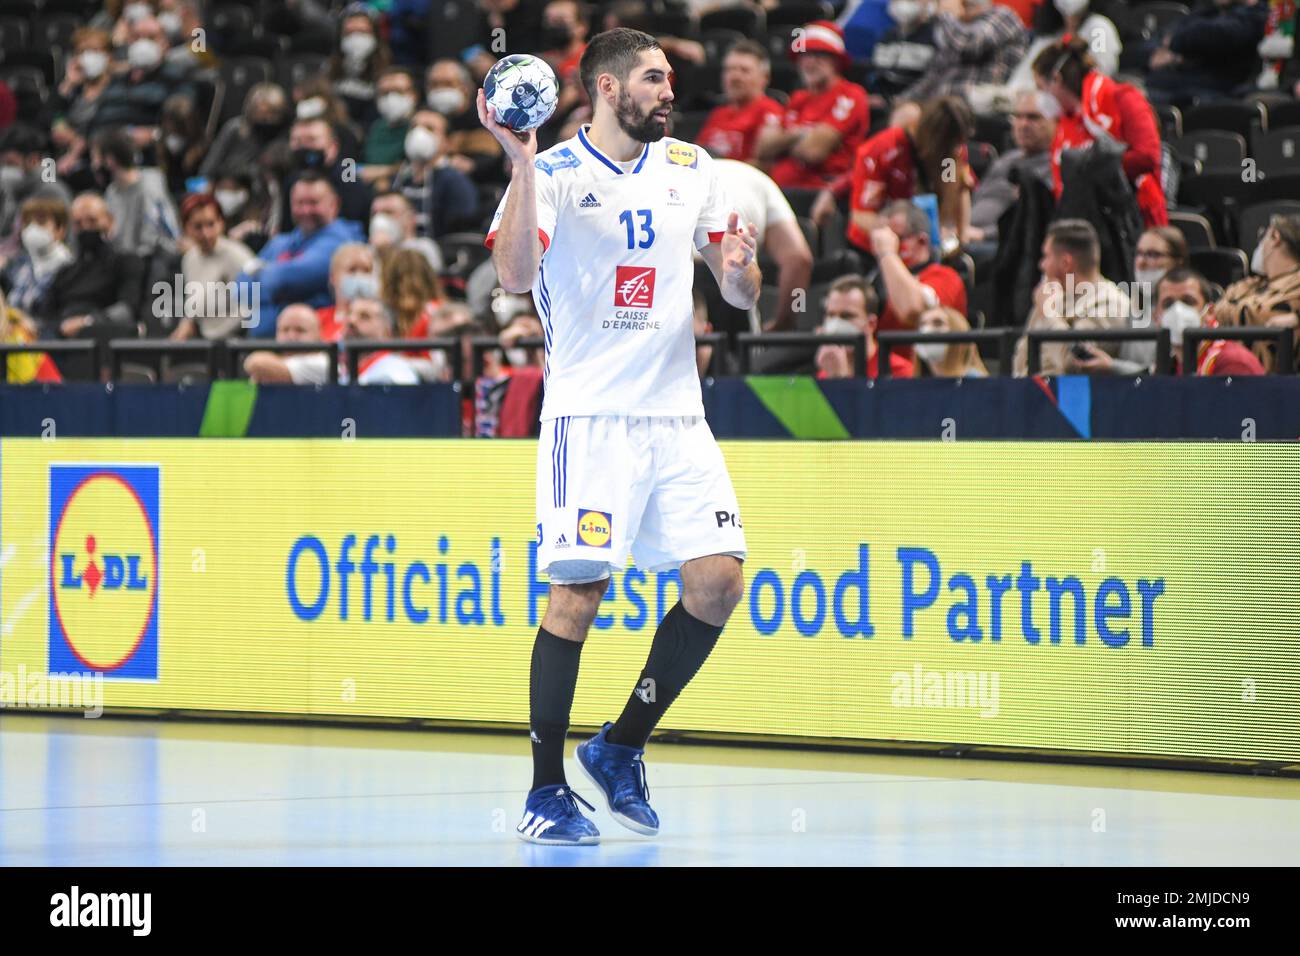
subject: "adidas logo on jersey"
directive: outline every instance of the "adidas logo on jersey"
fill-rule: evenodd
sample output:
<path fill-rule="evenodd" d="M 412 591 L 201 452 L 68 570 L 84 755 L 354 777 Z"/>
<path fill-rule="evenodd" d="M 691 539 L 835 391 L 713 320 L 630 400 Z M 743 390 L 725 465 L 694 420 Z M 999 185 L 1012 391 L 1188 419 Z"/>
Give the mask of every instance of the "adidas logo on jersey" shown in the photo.
<path fill-rule="evenodd" d="M 588 193 L 579 203 L 579 208 L 597 208 L 601 206 L 599 200 L 595 197 L 593 193 Z"/>
<path fill-rule="evenodd" d="M 561 534 L 555 543 L 554 547 L 558 549 L 561 548 L 566 548 L 570 547 L 565 535 Z"/>

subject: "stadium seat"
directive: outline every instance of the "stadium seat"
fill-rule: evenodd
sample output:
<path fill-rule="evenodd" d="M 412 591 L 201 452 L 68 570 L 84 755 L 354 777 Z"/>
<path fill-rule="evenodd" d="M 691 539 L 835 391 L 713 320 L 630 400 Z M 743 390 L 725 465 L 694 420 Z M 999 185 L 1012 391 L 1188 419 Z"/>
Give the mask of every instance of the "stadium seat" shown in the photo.
<path fill-rule="evenodd" d="M 769 53 L 773 61 L 773 67 L 779 62 L 788 62 L 788 54 L 793 40 L 794 32 L 798 27 L 793 25 L 783 25 L 779 26 L 770 26 L 767 35 L 767 44 Z"/>
<path fill-rule="evenodd" d="M 1300 126 L 1290 126 L 1256 131 L 1253 136 L 1251 155 L 1255 160 L 1259 169 L 1269 175 L 1279 175 L 1300 170 Z"/>
<path fill-rule="evenodd" d="M 193 362 L 168 364 L 162 374 L 162 382 L 166 384 L 199 384 L 210 381 L 209 369 L 206 364 Z"/>
<path fill-rule="evenodd" d="M 863 271 L 862 257 L 857 251 L 845 248 L 831 255 L 819 258 L 814 264 L 812 279 L 813 284 L 829 282 L 843 275 L 850 274 L 862 275 Z"/>
<path fill-rule="evenodd" d="M 674 111 L 672 122 L 672 130 L 671 135 L 675 138 L 690 142 L 695 142 L 701 129 L 709 116 L 709 111 Z"/>
<path fill-rule="evenodd" d="M 1211 249 L 1192 249 L 1189 254 L 1190 266 L 1211 281 L 1225 287 L 1249 275 L 1249 264 L 1246 254 L 1237 248 L 1215 248 Z"/>
<path fill-rule="evenodd" d="M 40 6 L 40 0 L 4 0 L 4 8 L 7 15 L 30 19 L 35 18 L 39 12 Z"/>
<path fill-rule="evenodd" d="M 272 69 L 269 61 L 261 58 L 247 57 L 235 57 L 222 62 L 219 71 L 224 92 L 222 98 L 218 125 L 222 125 L 228 120 L 241 112 L 248 92 L 256 84 L 272 81 Z"/>
<path fill-rule="evenodd" d="M 246 54 L 248 41 L 252 38 L 257 28 L 253 13 L 246 7 L 226 2 L 212 9 L 207 19 L 207 24 L 212 48 L 219 56 L 237 56 Z"/>
<path fill-rule="evenodd" d="M 0 50 L 6 51 L 28 49 L 31 39 L 30 26 L 27 20 L 18 17 L 5 15 L 0 17 Z"/>
<path fill-rule="evenodd" d="M 1300 215 L 1300 201 L 1283 199 L 1250 205 L 1241 210 L 1238 231 L 1238 241 L 1241 248 L 1253 251 L 1273 215 Z"/>
<path fill-rule="evenodd" d="M 1290 99 L 1285 102 L 1270 104 L 1265 107 L 1267 118 L 1267 129 L 1272 129 L 1295 126 L 1300 126 L 1300 100 Z"/>
<path fill-rule="evenodd" d="M 1160 105 L 1152 104 L 1161 128 L 1161 138 L 1167 140 L 1182 136 L 1184 130 L 1182 113 L 1177 107 L 1170 105 Z"/>
<path fill-rule="evenodd" d="M 837 208 L 823 223 L 819 231 L 819 240 L 820 248 L 814 250 L 815 257 L 831 256 L 846 248 L 847 240 L 846 232 L 847 226 L 845 219 Z"/>
<path fill-rule="evenodd" d="M 783 56 L 778 59 L 773 59 L 771 65 L 771 85 L 788 95 L 799 89 L 802 85 L 801 77 L 796 66 Z"/>
<path fill-rule="evenodd" d="M 975 118 L 975 131 L 973 139 L 989 144 L 995 148 L 999 154 L 1007 150 L 1012 143 L 1011 136 L 1011 126 L 1009 120 L 1004 116 L 996 114 L 980 115 Z"/>
<path fill-rule="evenodd" d="M 732 29 L 716 28 L 701 31 L 699 42 L 704 46 L 706 56 L 709 64 L 716 64 L 720 68 L 726 52 L 733 44 L 745 38 L 745 34 Z"/>
<path fill-rule="evenodd" d="M 967 144 L 970 165 L 972 170 L 977 178 L 983 178 L 989 167 L 999 158 L 999 150 L 990 143 L 971 140 Z"/>
<path fill-rule="evenodd" d="M 802 26 L 817 19 L 830 19 L 834 14 L 832 6 L 823 0 L 785 0 L 775 7 L 768 10 L 766 20 L 769 28 L 776 26 Z"/>
<path fill-rule="evenodd" d="M 1247 154 L 1246 142 L 1241 134 L 1215 129 L 1203 129 L 1187 133 L 1180 137 L 1170 139 L 1171 145 L 1183 156 L 1196 159 L 1206 167 L 1239 167 Z"/>
<path fill-rule="evenodd" d="M 444 262 L 443 278 L 458 279 L 462 282 L 483 262 L 490 257 L 491 253 L 484 244 L 484 235 L 479 233 L 450 233 L 437 240 Z"/>
<path fill-rule="evenodd" d="M 83 24 L 77 16 L 66 14 L 48 15 L 34 21 L 34 41 L 47 47 L 70 52 L 72 45 L 71 39 L 74 32 Z"/>
<path fill-rule="evenodd" d="M 1199 130 L 1219 130 L 1239 133 L 1248 142 L 1255 128 L 1266 128 L 1266 111 L 1261 103 L 1219 102 L 1194 105 L 1183 114 L 1183 135 Z"/>
<path fill-rule="evenodd" d="M 688 9 L 672 8 L 661 8 L 651 13 L 650 32 L 659 35 L 664 35 L 687 39 L 695 39 L 696 27 L 695 19 Z"/>
<path fill-rule="evenodd" d="M 814 202 L 819 192 L 815 189 L 788 189 L 782 190 L 797 216 L 809 216 Z"/>
<path fill-rule="evenodd" d="M 1180 204 L 1204 210 L 1220 240 L 1236 242 L 1238 221 L 1241 210 L 1247 206 L 1262 202 L 1290 199 L 1300 195 L 1300 173 L 1260 177 L 1252 181 L 1244 181 L 1242 169 L 1210 169 L 1200 175 L 1183 179 L 1179 194 Z"/>
<path fill-rule="evenodd" d="M 1170 225 L 1180 230 L 1190 248 L 1201 247 L 1214 249 L 1217 245 L 1211 224 L 1204 216 L 1188 211 L 1170 209 L 1169 214 Z"/>
<path fill-rule="evenodd" d="M 709 12 L 701 15 L 699 26 L 702 34 L 717 30 L 737 31 L 743 36 L 757 36 L 766 30 L 766 20 L 762 6 L 739 5 Z"/>
<path fill-rule="evenodd" d="M 1148 2 L 1133 6 L 1113 6 L 1109 12 L 1128 49 L 1135 39 L 1145 43 L 1159 33 L 1171 22 L 1187 15 L 1190 11 L 1188 6 L 1182 3 L 1166 2 Z"/>
<path fill-rule="evenodd" d="M 311 77 L 324 72 L 328 65 L 328 57 L 317 53 L 307 52 L 296 52 L 277 57 L 274 63 L 275 73 L 275 81 L 288 92 L 292 91 L 298 84 Z"/>
<path fill-rule="evenodd" d="M 811 251 L 816 255 L 821 246 L 820 231 L 818 226 L 811 218 L 804 216 L 797 216 L 796 221 Z"/>
<path fill-rule="evenodd" d="M 85 22 L 104 7 L 101 0 L 45 0 L 42 13 L 46 16 L 57 14 L 70 14 Z"/>
<path fill-rule="evenodd" d="M 723 102 L 723 96 L 720 92 L 720 68 L 716 63 L 696 64 L 685 61 L 674 64 L 673 87 L 676 107 L 690 111 L 709 110 Z"/>

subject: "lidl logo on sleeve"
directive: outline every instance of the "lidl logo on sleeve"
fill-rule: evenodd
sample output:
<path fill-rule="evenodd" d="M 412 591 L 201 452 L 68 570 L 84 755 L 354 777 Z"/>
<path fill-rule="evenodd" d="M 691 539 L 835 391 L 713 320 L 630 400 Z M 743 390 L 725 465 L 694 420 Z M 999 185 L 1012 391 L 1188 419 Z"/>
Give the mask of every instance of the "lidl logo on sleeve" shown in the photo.
<path fill-rule="evenodd" d="M 160 474 L 158 466 L 54 465 L 50 467 L 50 551 L 49 672 L 54 673 L 102 673 L 105 678 L 158 680 L 158 647 Z"/>
<path fill-rule="evenodd" d="M 592 547 L 611 548 L 612 518 L 609 513 L 586 510 L 580 510 L 578 518 L 578 539 L 580 544 Z"/>
<path fill-rule="evenodd" d="M 698 163 L 698 151 L 695 146 L 675 142 L 668 145 L 666 151 L 668 163 L 692 168 L 696 168 Z"/>

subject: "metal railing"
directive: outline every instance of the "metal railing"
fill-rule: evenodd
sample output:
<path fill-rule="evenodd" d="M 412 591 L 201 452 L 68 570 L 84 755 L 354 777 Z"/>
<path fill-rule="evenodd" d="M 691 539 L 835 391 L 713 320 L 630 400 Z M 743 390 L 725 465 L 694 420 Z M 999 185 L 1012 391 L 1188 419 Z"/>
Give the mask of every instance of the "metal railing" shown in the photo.
<path fill-rule="evenodd" d="M 1154 327 L 1150 329 L 1069 329 L 1031 330 L 1026 333 L 1028 342 L 1028 375 L 1038 375 L 1041 369 L 1041 345 L 1048 342 L 1066 342 L 1070 343 L 1095 342 L 1156 341 L 1156 358 L 1155 369 L 1157 374 L 1169 374 L 1171 370 L 1170 338 L 1168 329 Z"/>
<path fill-rule="evenodd" d="M 825 334 L 810 332 L 771 332 L 767 333 L 741 333 L 736 336 L 740 375 L 750 374 L 752 353 L 755 348 L 790 346 L 815 348 L 824 345 L 845 345 L 853 347 L 853 368 L 855 377 L 865 377 L 867 369 L 867 354 L 865 336 L 861 334 Z"/>
<path fill-rule="evenodd" d="M 1250 342 L 1275 339 L 1277 343 L 1273 372 L 1277 374 L 1289 375 L 1295 373 L 1293 355 L 1293 331 L 1289 328 L 1247 327 L 1210 327 L 1206 328 L 1188 328 L 1183 330 L 1183 364 L 1184 374 L 1189 374 L 1197 368 L 1197 347 L 1200 342 L 1206 340 L 1230 340 Z"/>
<path fill-rule="evenodd" d="M 879 347 L 878 378 L 891 377 L 890 360 L 894 347 L 902 345 L 914 345 L 924 342 L 968 344 L 994 343 L 997 347 L 999 376 L 1009 376 L 1015 343 L 1020 334 L 1014 329 L 981 329 L 975 330 L 937 333 L 891 330 L 878 333 L 876 337 Z"/>

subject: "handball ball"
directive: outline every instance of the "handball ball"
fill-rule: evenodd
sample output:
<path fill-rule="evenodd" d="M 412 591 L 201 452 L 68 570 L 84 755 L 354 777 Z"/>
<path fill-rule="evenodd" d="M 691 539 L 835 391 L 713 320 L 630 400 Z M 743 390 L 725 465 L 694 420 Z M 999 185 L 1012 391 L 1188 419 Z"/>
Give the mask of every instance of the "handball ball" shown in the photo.
<path fill-rule="evenodd" d="M 517 132 L 522 132 L 539 127 L 554 114 L 558 97 L 558 85 L 551 67 L 541 58 L 530 55 L 510 55 L 499 60 L 488 72 L 483 83 L 486 103 L 494 109 L 497 121 Z"/>

